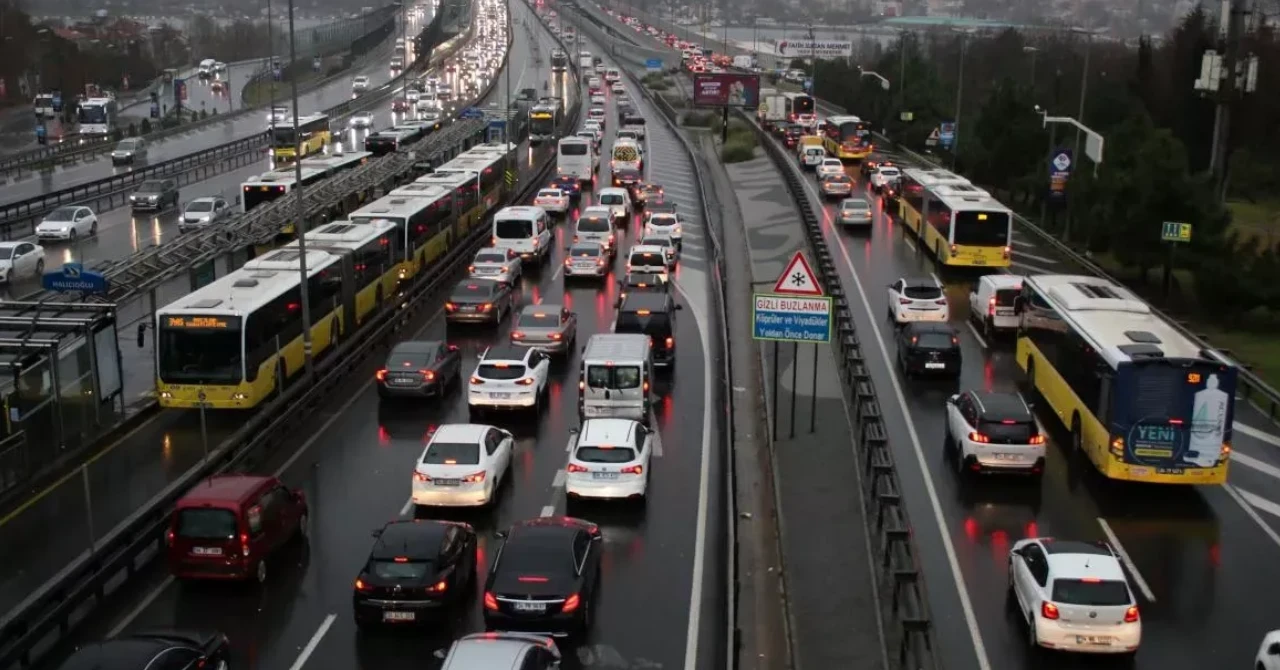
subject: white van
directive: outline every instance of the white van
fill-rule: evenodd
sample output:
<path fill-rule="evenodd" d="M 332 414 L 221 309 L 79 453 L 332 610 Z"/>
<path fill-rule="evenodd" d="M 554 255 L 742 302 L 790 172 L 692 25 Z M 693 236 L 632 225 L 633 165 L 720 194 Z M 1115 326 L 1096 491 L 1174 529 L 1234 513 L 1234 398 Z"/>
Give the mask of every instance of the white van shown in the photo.
<path fill-rule="evenodd" d="M 557 151 L 557 173 L 562 176 L 574 176 L 581 182 L 589 182 L 593 180 L 598 164 L 598 157 L 593 148 L 591 141 L 585 138 L 577 136 L 564 137 L 559 141 Z"/>
<path fill-rule="evenodd" d="M 826 151 L 822 145 L 808 145 L 803 148 L 800 157 L 801 166 L 808 169 L 816 169 L 817 166 L 822 164 L 823 160 L 827 158 Z"/>
<path fill-rule="evenodd" d="M 616 68 L 606 68 L 604 78 L 605 82 L 611 84 L 619 82 L 621 79 L 620 71 Z"/>
<path fill-rule="evenodd" d="M 1025 277 L 1011 274 L 982 275 L 974 291 L 970 293 L 970 317 L 980 328 L 984 336 L 989 339 L 998 331 L 1010 332 L 1017 329 L 1021 318 L 1015 314 L 1014 301 L 1021 293 Z"/>
<path fill-rule="evenodd" d="M 551 246 L 551 234 L 548 214 L 541 207 L 527 206 L 510 206 L 502 209 L 494 216 L 492 226 L 492 246 L 501 249 L 509 249 L 520 255 L 522 261 L 542 263 L 548 258 Z"/>
<path fill-rule="evenodd" d="M 217 62 L 215 59 L 203 59 L 198 66 L 198 76 L 204 78 L 208 78 L 212 76 Z"/>
<path fill-rule="evenodd" d="M 638 244 L 631 246 L 627 260 L 626 273 L 649 273 L 661 275 L 665 277 L 668 275 L 668 267 L 667 252 L 662 246 Z"/>
<path fill-rule="evenodd" d="M 579 391 L 579 419 L 612 417 L 632 419 L 648 425 L 652 400 L 653 363 L 651 338 L 641 334 L 598 334 L 592 336 L 584 348 L 580 366 Z"/>
<path fill-rule="evenodd" d="M 611 152 L 611 170 L 628 169 L 643 170 L 643 150 L 637 141 L 633 139 L 622 138 L 615 140 Z"/>

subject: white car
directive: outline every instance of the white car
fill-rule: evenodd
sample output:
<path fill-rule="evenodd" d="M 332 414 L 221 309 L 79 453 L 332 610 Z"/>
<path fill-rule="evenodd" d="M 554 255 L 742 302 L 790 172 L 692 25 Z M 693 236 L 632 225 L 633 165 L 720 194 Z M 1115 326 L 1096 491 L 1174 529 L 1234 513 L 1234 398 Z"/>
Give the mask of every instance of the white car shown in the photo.
<path fill-rule="evenodd" d="M 602 122 L 588 120 L 584 125 L 584 132 L 590 132 L 593 136 L 596 144 L 597 152 L 600 150 L 600 144 L 603 138 L 603 127 Z"/>
<path fill-rule="evenodd" d="M 884 191 L 886 187 L 896 182 L 901 178 L 902 174 L 899 168 L 895 166 L 880 166 L 871 172 L 869 179 L 870 185 L 874 193 L 880 193 Z"/>
<path fill-rule="evenodd" d="M 606 112 L 604 108 L 599 106 L 592 106 L 588 112 L 588 121 L 594 121 L 598 122 L 601 128 L 604 128 L 606 116 Z"/>
<path fill-rule="evenodd" d="M 1045 538 L 1033 538 L 1016 541 L 1009 555 L 1009 587 L 1013 601 L 1028 626 L 1027 640 L 1030 646 L 1065 651 L 1104 654 L 1134 654 L 1139 648 L 1142 631 L 1139 609 L 1118 558 L 1107 544 Z"/>
<path fill-rule="evenodd" d="M 231 215 L 232 209 L 224 198 L 217 196 L 209 196 L 194 199 L 188 202 L 178 222 L 179 230 L 183 232 L 207 226 L 218 222 Z"/>
<path fill-rule="evenodd" d="M 277 106 L 271 109 L 267 115 L 266 120 L 267 127 L 270 128 L 277 124 L 284 124 L 291 116 L 291 108 L 287 107 Z"/>
<path fill-rule="evenodd" d="M 918 321 L 929 321 L 946 322 L 949 317 L 948 303 L 940 283 L 932 277 L 910 277 L 899 279 L 888 286 L 888 310 L 891 320 L 896 324 Z"/>
<path fill-rule="evenodd" d="M 476 424 L 443 424 L 433 432 L 414 468 L 411 492 L 412 504 L 422 507 L 459 507 L 482 506 L 490 504 L 510 467 L 514 441 L 511 432 L 492 426 Z"/>
<path fill-rule="evenodd" d="M 549 213 L 555 213 L 563 216 L 568 212 L 569 206 L 569 198 L 562 190 L 555 188 L 546 188 L 540 190 L 537 194 L 533 202 L 534 205 L 542 208 Z"/>
<path fill-rule="evenodd" d="M 474 277 L 493 280 L 514 286 L 522 276 L 522 265 L 518 253 L 511 249 L 490 248 L 481 248 L 476 254 L 469 266 L 469 276 Z"/>
<path fill-rule="evenodd" d="M 607 101 L 606 96 L 602 93 L 593 93 L 590 97 L 590 105 L 604 105 Z"/>
<path fill-rule="evenodd" d="M 674 240 L 668 235 L 660 233 L 646 233 L 638 244 L 645 246 L 653 246 L 660 247 L 664 250 L 664 255 L 668 268 L 674 268 L 678 260 L 679 252 Z"/>
<path fill-rule="evenodd" d="M 408 102 L 412 103 L 416 103 L 420 100 L 421 96 L 420 92 L 414 89 L 408 89 L 404 91 L 404 97 Z"/>
<path fill-rule="evenodd" d="M 624 85 L 620 82 L 616 82 L 612 84 L 611 89 L 613 93 L 618 94 L 625 93 L 626 89 Z"/>
<path fill-rule="evenodd" d="M 489 347 L 481 357 L 469 381 L 468 400 L 469 412 L 473 417 L 487 410 L 522 410 L 540 413 L 542 404 L 547 392 L 551 358 L 540 349 L 506 344 Z"/>
<path fill-rule="evenodd" d="M 1040 433 L 1031 409 L 1019 393 L 968 390 L 949 397 L 946 403 L 947 413 L 945 444 L 954 458 L 959 473 L 1014 472 L 1038 475 L 1043 473 L 1045 462 L 1045 437 Z"/>
<path fill-rule="evenodd" d="M 575 278 L 591 278 L 602 279 L 606 277 L 610 269 L 610 256 L 609 251 L 604 245 L 594 241 L 578 241 L 567 248 L 564 263 L 563 276 L 565 281 Z"/>
<path fill-rule="evenodd" d="M 674 241 L 678 250 L 682 245 L 682 227 L 677 214 L 661 212 L 650 215 L 645 225 L 644 234 L 647 236 L 653 234 L 660 234 L 668 236 Z"/>
<path fill-rule="evenodd" d="M 369 76 L 361 75 L 355 77 L 352 81 L 352 90 L 353 94 L 357 94 L 365 92 L 370 88 L 370 81 Z"/>
<path fill-rule="evenodd" d="M 624 224 L 630 219 L 632 212 L 632 205 L 630 195 L 626 188 L 616 187 L 607 187 L 599 190 L 597 197 L 597 204 L 610 207 L 615 224 Z"/>
<path fill-rule="evenodd" d="M 367 129 L 372 128 L 374 124 L 375 116 L 373 112 L 366 111 L 354 113 L 348 120 L 348 126 L 352 128 L 361 129 Z"/>
<path fill-rule="evenodd" d="M 566 468 L 565 489 L 567 497 L 581 499 L 637 499 L 643 501 L 646 495 L 654 440 L 652 433 L 639 422 L 627 419 L 601 418 L 585 420 L 575 436 L 575 442 Z"/>
<path fill-rule="evenodd" d="M 1256 659 L 1256 670 L 1280 670 L 1280 630 L 1275 630 L 1266 634 L 1260 646 Z"/>
<path fill-rule="evenodd" d="M 844 166 L 840 159 L 836 158 L 825 158 L 815 167 L 816 177 L 819 181 L 828 176 L 840 175 L 844 173 Z"/>
<path fill-rule="evenodd" d="M 10 283 L 28 277 L 40 278 L 44 274 L 45 266 L 45 251 L 43 247 L 32 242 L 18 241 L 2 241 L 0 245 L 0 283 Z"/>
<path fill-rule="evenodd" d="M 75 239 L 80 236 L 89 235 L 96 235 L 98 224 L 97 216 L 86 206 L 64 206 L 56 209 L 45 216 L 41 223 L 37 225 L 35 232 L 39 240 L 58 240 Z"/>

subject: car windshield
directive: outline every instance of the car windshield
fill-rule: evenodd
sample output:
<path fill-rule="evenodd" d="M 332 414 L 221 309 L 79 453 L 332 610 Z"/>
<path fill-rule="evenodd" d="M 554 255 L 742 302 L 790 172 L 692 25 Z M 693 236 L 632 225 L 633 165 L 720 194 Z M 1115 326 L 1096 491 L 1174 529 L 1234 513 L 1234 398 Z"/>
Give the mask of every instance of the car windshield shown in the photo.
<path fill-rule="evenodd" d="M 947 349 L 951 348 L 953 344 L 951 336 L 949 334 L 938 332 L 926 332 L 917 336 L 915 344 L 919 347 L 925 349 Z"/>
<path fill-rule="evenodd" d="M 603 446 L 582 446 L 577 449 L 575 456 L 577 460 L 590 463 L 614 464 L 625 463 L 635 460 L 635 450 L 631 448 L 622 448 Z"/>
<path fill-rule="evenodd" d="M 73 220 L 75 212 L 78 211 L 74 208 L 59 208 L 48 214 L 44 219 L 48 221 L 55 221 L 60 222 Z"/>
<path fill-rule="evenodd" d="M 579 142 L 565 142 L 560 145 L 560 152 L 562 155 L 577 156 L 588 155 L 589 148 L 585 143 Z"/>
<path fill-rule="evenodd" d="M 163 182 L 155 181 L 149 181 L 142 183 L 138 190 L 141 192 L 158 192 L 163 190 L 164 186 Z"/>
<path fill-rule="evenodd" d="M 422 458 L 422 463 L 432 465 L 474 465 L 479 463 L 479 445 L 474 443 L 461 443 L 433 442 L 428 447 Z"/>
<path fill-rule="evenodd" d="M 620 205 L 624 204 L 624 197 L 620 194 L 607 194 L 600 195 L 600 204 L 609 205 Z"/>
<path fill-rule="evenodd" d="M 598 389 L 626 390 L 640 387 L 641 381 L 640 367 L 636 366 L 622 366 L 592 365 L 588 367 L 586 383 L 588 387 Z"/>
<path fill-rule="evenodd" d="M 498 251 L 482 251 L 477 254 L 474 260 L 476 264 L 485 263 L 494 263 L 499 264 L 504 263 L 508 260 L 506 253 Z"/>
<path fill-rule="evenodd" d="M 205 200 L 198 200 L 192 202 L 187 205 L 186 211 L 191 212 L 208 212 L 213 210 L 213 202 Z"/>
<path fill-rule="evenodd" d="M 1054 579 L 1052 600 L 1057 603 L 1090 606 L 1121 606 L 1130 604 L 1131 600 L 1127 586 L 1124 581 L 1112 580 Z"/>
<path fill-rule="evenodd" d="M 845 200 L 842 204 L 842 209 L 851 210 L 865 210 L 871 208 L 867 200 L 859 198 L 851 198 Z"/>
<path fill-rule="evenodd" d="M 889 178 L 895 178 L 901 175 L 900 174 L 899 170 L 895 168 L 882 168 L 878 171 L 881 176 Z"/>
<path fill-rule="evenodd" d="M 559 312 L 532 312 L 521 314 L 518 321 L 518 327 L 541 328 L 558 328 L 560 324 Z"/>
<path fill-rule="evenodd" d="M 370 561 L 369 572 L 376 577 L 382 580 L 405 581 L 412 581 L 421 580 L 427 575 L 433 564 L 427 561 L 411 561 L 395 560 L 391 561 L 379 560 Z"/>
<path fill-rule="evenodd" d="M 119 144 L 117 148 L 123 150 L 130 150 L 134 149 L 137 145 L 136 140 L 122 140 Z"/>
<path fill-rule="evenodd" d="M 179 537 L 198 540 L 222 540 L 234 538 L 237 533 L 237 526 L 235 514 L 229 510 L 209 508 L 185 509 L 178 514 L 176 533 Z"/>
<path fill-rule="evenodd" d="M 678 223 L 678 219 L 674 216 L 668 215 L 656 215 L 650 218 L 650 225 L 661 227 L 668 227 L 676 225 Z"/>
<path fill-rule="evenodd" d="M 584 217 L 578 220 L 577 229 L 580 232 L 593 233 L 600 233 L 609 232 L 612 228 L 610 222 L 605 219 L 597 217 Z"/>
<path fill-rule="evenodd" d="M 481 363 L 477 369 L 476 375 L 484 379 L 497 380 L 510 380 L 519 379 L 525 376 L 526 370 L 526 366 L 518 363 Z"/>
<path fill-rule="evenodd" d="M 827 177 L 825 181 L 828 183 L 845 184 L 851 183 L 851 179 L 848 175 L 844 174 L 840 174 Z"/>
<path fill-rule="evenodd" d="M 904 295 L 909 298 L 921 300 L 928 299 L 939 299 L 943 296 L 940 288 L 932 286 L 907 286 L 904 290 Z"/>

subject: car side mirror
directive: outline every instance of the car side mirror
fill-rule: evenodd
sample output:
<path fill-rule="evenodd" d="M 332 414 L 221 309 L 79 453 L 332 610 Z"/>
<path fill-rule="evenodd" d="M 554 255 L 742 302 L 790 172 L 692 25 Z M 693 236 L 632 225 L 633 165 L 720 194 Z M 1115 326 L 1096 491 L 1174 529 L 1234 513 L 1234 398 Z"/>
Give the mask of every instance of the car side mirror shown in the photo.
<path fill-rule="evenodd" d="M 371 536 L 375 538 L 379 538 L 382 535 L 383 531 L 382 529 L 376 529 L 371 532 Z"/>
<path fill-rule="evenodd" d="M 506 539 L 508 534 L 507 531 L 498 530 L 493 533 L 494 537 L 498 539 Z"/>
<path fill-rule="evenodd" d="M 959 394 L 953 394 L 945 401 L 949 404 L 955 404 L 959 398 Z"/>

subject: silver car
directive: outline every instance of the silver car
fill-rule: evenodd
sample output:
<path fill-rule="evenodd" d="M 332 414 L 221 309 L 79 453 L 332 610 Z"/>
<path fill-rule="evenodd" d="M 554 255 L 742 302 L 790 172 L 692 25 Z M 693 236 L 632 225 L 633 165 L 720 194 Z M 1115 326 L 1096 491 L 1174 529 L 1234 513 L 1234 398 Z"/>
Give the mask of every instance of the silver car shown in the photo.
<path fill-rule="evenodd" d="M 570 352 L 575 341 L 578 321 L 575 313 L 558 304 L 543 303 L 524 307 L 518 317 L 510 336 L 511 343 L 515 345 L 536 347 L 553 354 L 562 354 Z"/>
<path fill-rule="evenodd" d="M 375 117 L 373 112 L 364 111 L 353 114 L 348 120 L 348 124 L 350 128 L 366 129 L 371 128 L 374 124 Z"/>
<path fill-rule="evenodd" d="M 580 241 L 568 247 L 564 267 L 564 277 L 566 281 L 573 278 L 588 278 L 603 279 L 609 273 L 611 256 L 604 245 L 595 241 Z"/>
<path fill-rule="evenodd" d="M 516 668 L 522 670 L 551 670 L 560 667 L 561 655 L 553 639 L 530 634 L 506 632 L 472 633 L 454 642 L 440 670 L 491 670 L 497 668 Z"/>
<path fill-rule="evenodd" d="M 873 221 L 873 216 L 870 204 L 865 198 L 857 197 L 850 197 L 841 202 L 838 215 L 838 223 L 848 225 L 871 225 Z"/>
<path fill-rule="evenodd" d="M 228 203 L 223 197 L 216 196 L 198 198 L 188 202 L 178 223 L 180 232 L 201 228 L 218 222 L 229 216 L 232 210 Z"/>
<path fill-rule="evenodd" d="M 141 138 L 130 138 L 120 141 L 111 154 L 112 165 L 134 164 L 139 161 L 145 159 L 147 154 L 147 141 Z"/>
<path fill-rule="evenodd" d="M 513 286 L 521 277 L 522 267 L 518 254 L 512 249 L 484 248 L 477 252 L 469 268 L 470 276 L 498 281 Z"/>

